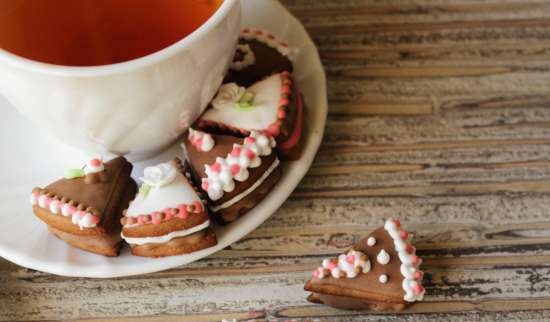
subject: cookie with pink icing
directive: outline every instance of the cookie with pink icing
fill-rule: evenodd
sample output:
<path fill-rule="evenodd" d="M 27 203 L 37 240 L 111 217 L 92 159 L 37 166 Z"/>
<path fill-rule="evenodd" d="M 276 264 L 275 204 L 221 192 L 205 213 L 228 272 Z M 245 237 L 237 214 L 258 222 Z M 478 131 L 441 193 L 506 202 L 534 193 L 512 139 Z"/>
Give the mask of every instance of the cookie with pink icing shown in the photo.
<path fill-rule="evenodd" d="M 142 183 L 140 190 L 125 212 L 121 222 L 123 226 L 121 237 L 130 245 L 132 254 L 147 257 L 164 257 L 189 253 L 213 246 L 217 243 L 215 234 L 211 228 L 208 214 L 200 194 L 185 175 L 181 161 L 177 158 L 172 161 L 145 168 L 143 175 L 139 178 Z M 196 132 L 189 136 L 196 148 L 204 149 L 209 146 L 207 139 L 200 133 Z"/>
<path fill-rule="evenodd" d="M 254 131 L 267 134 L 275 138 L 277 142 L 277 150 L 281 158 L 287 160 L 294 160 L 299 158 L 301 153 L 305 107 L 302 96 L 298 91 L 289 73 L 285 72 L 276 73 L 261 80 L 246 88 L 234 83 L 226 83 L 221 86 L 209 107 L 197 122 L 197 127 L 204 131 L 208 132 L 242 136 L 248 135 Z"/>
<path fill-rule="evenodd" d="M 130 176 L 132 165 L 121 156 L 105 163 L 98 157 L 91 159 L 81 168 L 67 170 L 64 178 L 57 181 L 43 188 L 34 188 L 30 196 L 30 202 L 36 216 L 48 225 L 49 230 L 61 239 L 74 246 L 88 251 L 107 256 L 118 256 L 121 241 L 120 234 L 120 217 L 137 190 L 136 184 Z"/>
<path fill-rule="evenodd" d="M 288 43 L 268 31 L 254 28 L 245 28 L 241 32 L 235 55 L 223 83 L 235 83 L 241 86 L 247 87 L 260 80 L 275 73 L 279 73 L 284 71 L 293 72 L 292 60 L 296 50 L 290 47 Z"/>
<path fill-rule="evenodd" d="M 400 221 L 395 219 L 388 219 L 385 224 L 354 245 L 352 249 L 334 259 L 325 259 L 312 273 L 312 278 L 305 284 L 305 290 L 312 292 L 308 300 L 315 303 L 323 303 L 330 306 L 345 309 L 369 309 L 379 311 L 399 311 L 414 303 L 423 299 L 425 290 L 422 284 L 423 273 L 419 268 L 422 261 L 416 254 L 416 249 L 411 243 L 412 235 L 402 227 Z"/>
<path fill-rule="evenodd" d="M 191 171 L 191 175 L 194 180 L 208 198 L 208 207 L 217 219 L 222 223 L 232 222 L 258 204 L 267 194 L 281 177 L 281 171 L 279 165 L 279 160 L 275 151 L 276 143 L 272 136 L 254 131 L 244 138 L 228 135 L 210 134 L 199 131 L 192 130 L 182 145 Z M 195 139 L 198 135 L 213 141 L 213 146 L 209 149 L 204 149 L 202 145 L 197 143 Z"/>

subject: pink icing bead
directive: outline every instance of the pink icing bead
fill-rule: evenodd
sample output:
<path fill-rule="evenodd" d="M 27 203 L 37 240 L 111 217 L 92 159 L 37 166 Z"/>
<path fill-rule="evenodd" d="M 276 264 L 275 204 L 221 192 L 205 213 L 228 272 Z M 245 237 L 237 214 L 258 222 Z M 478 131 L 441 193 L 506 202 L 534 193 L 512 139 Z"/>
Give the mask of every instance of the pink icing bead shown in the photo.
<path fill-rule="evenodd" d="M 230 170 L 232 175 L 236 175 L 240 170 L 240 166 L 236 164 L 234 164 L 230 166 Z"/>
<path fill-rule="evenodd" d="M 416 294 L 419 294 L 423 292 L 424 290 L 424 289 L 421 285 L 417 283 L 413 288 L 413 292 Z"/>
<path fill-rule="evenodd" d="M 355 261 L 355 256 L 353 255 L 348 255 L 346 256 L 346 260 L 349 264 L 353 264 Z"/>
<path fill-rule="evenodd" d="M 421 280 L 423 276 L 423 272 L 421 271 L 416 271 L 414 275 L 415 277 L 416 278 L 414 279 Z"/>
<path fill-rule="evenodd" d="M 208 190 L 209 184 L 208 186 L 208 181 L 205 179 L 202 180 L 201 188 L 206 191 Z"/>
<path fill-rule="evenodd" d="M 246 137 L 244 140 L 245 143 L 247 144 L 251 144 L 256 142 L 256 139 L 252 137 Z"/>
<path fill-rule="evenodd" d="M 286 116 L 286 111 L 282 109 L 278 111 L 277 116 L 280 119 L 284 119 Z"/>
<path fill-rule="evenodd" d="M 220 164 L 216 162 L 217 163 L 214 163 L 211 167 L 211 168 L 214 172 L 218 172 L 218 174 L 221 170 L 221 164 Z"/>
<path fill-rule="evenodd" d="M 281 90 L 281 93 L 286 94 L 290 94 L 291 92 L 290 87 L 288 85 L 284 85 Z"/>
<path fill-rule="evenodd" d="M 391 221 L 393 221 L 396 226 L 396 227 L 400 227 L 401 224 L 399 219 L 394 219 Z"/>
<path fill-rule="evenodd" d="M 95 215 L 91 215 L 91 220 L 93 224 L 95 224 L 99 223 L 100 219 L 99 217 Z"/>
<path fill-rule="evenodd" d="M 151 215 L 153 225 L 154 224 L 160 224 L 161 222 L 162 214 L 159 212 L 153 212 Z"/>
<path fill-rule="evenodd" d="M 415 256 L 412 257 L 411 262 L 416 265 L 417 264 L 420 262 L 420 258 L 419 257 L 415 255 Z"/>
<path fill-rule="evenodd" d="M 317 269 L 312 272 L 313 277 L 318 278 L 319 278 L 319 272 Z"/>
<path fill-rule="evenodd" d="M 407 239 L 408 235 L 409 235 L 407 231 L 406 230 L 402 230 L 401 232 L 400 230 L 400 234 L 399 232 L 401 238 L 403 239 Z"/>
<path fill-rule="evenodd" d="M 406 252 L 410 254 L 414 252 L 414 248 L 411 244 L 407 244 L 406 247 Z"/>
<path fill-rule="evenodd" d="M 235 157 L 236 157 L 240 156 L 241 150 L 242 149 L 236 146 L 232 148 L 231 155 Z"/>
<path fill-rule="evenodd" d="M 179 205 L 178 208 L 179 211 L 177 215 L 179 219 L 184 219 L 188 218 L 188 213 L 186 205 L 182 204 L 183 205 Z"/>
<path fill-rule="evenodd" d="M 195 212 L 198 213 L 202 213 L 204 211 L 202 202 L 198 201 L 196 201 L 193 203 L 195 210 Z"/>
<path fill-rule="evenodd" d="M 132 225 L 136 223 L 136 219 L 133 217 L 126 217 L 125 220 L 125 225 Z"/>
<path fill-rule="evenodd" d="M 290 75 L 291 74 L 287 71 L 283 71 L 282 73 L 281 71 L 281 75 L 284 77 L 289 77 Z"/>
<path fill-rule="evenodd" d="M 281 98 L 278 105 L 280 107 L 284 107 L 289 105 L 289 99 L 285 97 L 286 98 Z"/>
<path fill-rule="evenodd" d="M 275 123 L 270 124 L 267 129 L 266 132 L 271 136 L 278 136 L 280 132 L 280 126 L 278 122 L 273 122 Z"/>
<path fill-rule="evenodd" d="M 40 192 L 39 191 L 35 191 L 31 193 L 37 198 L 40 196 Z"/>
<path fill-rule="evenodd" d="M 99 167 L 101 164 L 101 160 L 100 160 L 96 158 L 90 160 L 90 164 L 95 167 Z"/>
<path fill-rule="evenodd" d="M 254 159 L 256 156 L 256 154 L 254 153 L 255 152 L 249 149 L 247 149 L 245 153 L 246 153 L 246 156 L 250 159 Z"/>
<path fill-rule="evenodd" d="M 69 206 L 68 211 L 69 215 L 73 215 L 77 210 L 77 208 L 73 206 Z"/>
<path fill-rule="evenodd" d="M 145 215 L 139 215 L 137 218 L 137 223 L 141 225 L 145 223 L 144 216 Z"/>
<path fill-rule="evenodd" d="M 327 268 L 330 270 L 334 269 L 335 267 L 336 269 L 336 263 L 334 261 L 330 261 L 327 265 Z"/>
<path fill-rule="evenodd" d="M 166 208 L 164 211 L 165 217 L 164 219 L 166 220 L 170 220 L 173 216 L 172 208 Z"/>

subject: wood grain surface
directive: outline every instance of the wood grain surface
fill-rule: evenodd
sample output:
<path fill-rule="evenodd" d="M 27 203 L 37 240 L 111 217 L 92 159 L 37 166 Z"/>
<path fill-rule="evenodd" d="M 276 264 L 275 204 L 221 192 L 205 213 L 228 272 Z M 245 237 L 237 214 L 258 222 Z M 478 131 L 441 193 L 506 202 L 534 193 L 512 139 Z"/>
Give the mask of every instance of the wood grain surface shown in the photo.
<path fill-rule="evenodd" d="M 550 321 L 550 1 L 526 0 L 284 0 L 284 4 L 304 23 L 320 50 L 328 77 L 330 107 L 325 139 L 310 173 L 285 204 L 271 219 L 247 237 L 219 253 L 188 266 L 149 275 L 105 280 L 60 277 L 24 269 L 0 259 L 0 321 L 217 321 L 234 318 L 240 321 L 491 321 Z M 302 285 L 323 256 L 337 254 L 390 216 L 397 216 L 416 233 L 419 252 L 425 259 L 426 300 L 397 315 L 342 311 L 308 303 Z"/>

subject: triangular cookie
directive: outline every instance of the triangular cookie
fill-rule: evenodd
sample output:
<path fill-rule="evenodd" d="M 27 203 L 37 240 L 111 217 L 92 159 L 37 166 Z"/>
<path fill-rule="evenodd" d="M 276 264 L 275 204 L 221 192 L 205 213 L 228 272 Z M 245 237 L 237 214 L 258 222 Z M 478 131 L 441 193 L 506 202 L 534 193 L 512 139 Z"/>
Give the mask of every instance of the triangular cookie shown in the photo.
<path fill-rule="evenodd" d="M 65 178 L 59 180 L 42 189 L 38 188 L 33 189 L 30 199 L 35 214 L 48 225 L 50 230 L 59 237 L 72 245 L 89 251 L 108 256 L 117 256 L 121 239 L 119 235 L 121 227 L 119 222 L 122 212 L 136 192 L 136 184 L 130 177 L 132 166 L 124 157 L 118 157 L 104 164 L 99 158 L 92 159 L 81 169 L 74 169 L 68 172 Z"/>
<path fill-rule="evenodd" d="M 322 303 L 335 307 L 345 309 L 370 309 L 378 311 L 391 310 L 401 310 L 413 302 L 422 300 L 425 292 L 422 283 L 423 272 L 418 269 L 422 261 L 416 254 L 415 249 L 410 242 L 411 235 L 402 228 L 398 220 L 391 219 L 386 221 L 384 226 L 374 231 L 365 238 L 356 243 L 351 250 L 335 259 L 325 259 L 320 267 L 313 271 L 313 277 L 305 284 L 305 290 L 313 292 L 307 300 L 317 303 Z"/>

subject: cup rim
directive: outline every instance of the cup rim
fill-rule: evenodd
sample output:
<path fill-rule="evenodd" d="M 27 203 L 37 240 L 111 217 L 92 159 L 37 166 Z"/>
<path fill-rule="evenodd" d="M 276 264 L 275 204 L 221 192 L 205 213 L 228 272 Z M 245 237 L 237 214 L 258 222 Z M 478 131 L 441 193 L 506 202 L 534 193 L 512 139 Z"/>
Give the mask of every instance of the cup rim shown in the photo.
<path fill-rule="evenodd" d="M 0 48 L 0 63 L 6 63 L 16 67 L 40 73 L 61 76 L 77 76 L 81 77 L 92 76 L 101 76 L 130 71 L 144 67 L 173 56 L 183 48 L 187 47 L 201 38 L 204 34 L 222 21 L 240 0 L 223 0 L 221 6 L 200 26 L 188 35 L 167 47 L 145 56 L 122 62 L 112 64 L 92 66 L 70 66 L 51 64 L 29 59 L 12 53 Z"/>

